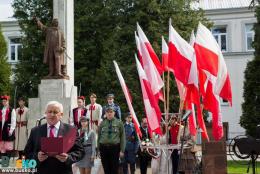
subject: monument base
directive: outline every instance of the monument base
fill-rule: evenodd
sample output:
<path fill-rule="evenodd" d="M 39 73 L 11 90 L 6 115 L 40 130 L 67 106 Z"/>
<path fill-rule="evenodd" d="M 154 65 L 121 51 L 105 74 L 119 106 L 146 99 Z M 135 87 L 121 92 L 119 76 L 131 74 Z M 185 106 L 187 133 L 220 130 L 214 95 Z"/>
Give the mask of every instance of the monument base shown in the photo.
<path fill-rule="evenodd" d="M 64 114 L 62 120 L 63 122 L 68 123 L 69 117 L 70 109 L 76 107 L 77 105 L 77 87 L 76 87 L 72 84 L 70 80 L 62 79 L 43 79 L 38 87 L 38 98 L 29 98 L 29 101 L 28 106 L 30 110 L 29 113 L 29 117 L 28 128 L 30 131 L 32 127 L 36 126 L 36 121 L 44 116 L 47 102 L 55 100 L 59 102 L 64 105 L 63 106 L 64 111 L 63 112 Z"/>

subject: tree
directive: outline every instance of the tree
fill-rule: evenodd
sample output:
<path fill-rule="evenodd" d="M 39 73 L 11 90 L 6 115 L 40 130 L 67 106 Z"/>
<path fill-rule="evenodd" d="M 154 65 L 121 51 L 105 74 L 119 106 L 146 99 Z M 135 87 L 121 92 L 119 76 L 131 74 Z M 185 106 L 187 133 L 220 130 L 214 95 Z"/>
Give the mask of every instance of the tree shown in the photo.
<path fill-rule="evenodd" d="M 134 53 L 136 53 L 136 48 L 134 34 L 137 21 L 142 26 L 159 57 L 161 50 L 161 35 L 168 36 L 168 21 L 171 16 L 174 26 L 184 38 L 188 39 L 192 29 L 196 28 L 198 21 L 206 21 L 201 10 L 192 10 L 190 6 L 190 1 L 179 0 L 177 1 L 139 0 L 117 1 L 101 1 L 95 2 L 88 0 L 79 0 L 75 7 L 75 36 L 75 40 L 81 44 L 80 48 L 76 42 L 75 52 L 76 54 L 76 60 L 75 67 L 77 67 L 76 74 L 76 82 L 81 81 L 83 90 L 82 92 L 86 95 L 91 92 L 95 92 L 103 99 L 108 92 L 115 93 L 117 103 L 118 101 L 124 112 L 128 111 L 123 94 L 115 73 L 112 60 L 117 61 L 128 86 L 133 99 L 133 105 L 139 116 L 143 115 L 143 107 L 140 89 L 140 86 L 135 64 Z M 177 90 L 174 84 L 174 80 L 171 80 L 171 112 L 178 112 L 179 99 L 178 98 Z M 88 38 L 84 40 L 79 38 Z M 106 102 L 104 100 L 100 102 Z"/>
<path fill-rule="evenodd" d="M 21 42 L 23 46 L 21 50 L 21 54 L 19 56 L 19 61 L 14 70 L 14 86 L 18 86 L 17 92 L 17 96 L 37 97 L 38 91 L 38 86 L 42 77 L 48 74 L 47 66 L 43 64 L 43 58 L 45 38 L 44 34 L 40 31 L 38 29 L 36 24 L 33 20 L 34 15 L 36 17 L 40 16 L 42 22 L 47 25 L 51 22 L 52 18 L 52 0 L 42 0 L 38 1 L 32 0 L 27 1 L 23 0 L 14 0 L 13 4 L 14 12 L 14 16 L 18 21 L 22 31 L 22 35 Z"/>
<path fill-rule="evenodd" d="M 168 21 L 171 16 L 173 25 L 184 38 L 188 39 L 192 30 L 196 27 L 199 21 L 203 21 L 207 23 L 202 10 L 193 10 L 190 5 L 192 1 L 182 0 L 105 0 L 98 0 L 94 1 L 90 0 L 76 0 L 75 3 L 75 67 L 75 84 L 79 86 L 80 82 L 82 86 L 82 95 L 88 95 L 92 92 L 96 93 L 99 98 L 98 103 L 105 104 L 105 97 L 107 93 L 114 93 L 116 97 L 116 102 L 120 104 L 123 112 L 128 112 L 126 102 L 115 72 L 112 60 L 117 61 L 128 86 L 133 99 L 133 105 L 139 116 L 143 115 L 143 107 L 140 86 L 135 63 L 134 54 L 136 51 L 134 33 L 137 20 L 144 30 L 158 55 L 160 58 L 161 46 L 161 35 L 168 36 Z M 25 34 L 24 42 L 26 49 L 22 50 L 27 54 L 23 57 L 27 60 L 33 57 L 36 65 L 40 63 L 43 51 L 42 35 L 38 33 L 29 18 L 34 14 L 45 22 L 50 21 L 51 13 L 51 4 L 49 0 L 45 0 L 37 1 L 14 0 L 14 6 L 16 10 L 15 16 L 17 17 Z M 40 71 L 27 66 L 29 65 L 21 62 L 16 72 L 22 75 L 24 71 L 33 72 L 34 76 L 26 77 L 17 76 L 16 81 L 20 83 L 26 79 L 30 79 L 30 83 L 25 83 L 24 89 L 31 89 L 27 92 L 29 97 L 35 96 L 37 89 L 37 85 L 43 73 L 38 73 Z M 170 112 L 178 112 L 179 101 L 177 91 L 174 80 L 171 80 L 171 108 Z M 44 70 L 41 64 L 40 70 Z M 36 49 L 33 45 L 37 45 Z M 24 1 L 28 4 L 23 4 Z M 29 42 L 30 39 L 34 42 Z"/>
<path fill-rule="evenodd" d="M 11 68 L 7 61 L 7 45 L 3 35 L 2 32 L 1 25 L 0 28 L 0 95 L 6 94 L 10 94 L 10 84 Z"/>
<path fill-rule="evenodd" d="M 254 136 L 256 135 L 256 127 L 260 122 L 260 6 L 258 6 L 260 5 L 256 6 L 255 10 L 257 21 L 254 25 L 255 37 L 253 45 L 253 46 L 255 50 L 254 56 L 255 55 L 254 59 L 252 61 L 248 62 L 245 72 L 244 91 L 243 95 L 244 99 L 244 101 L 242 105 L 242 115 L 240 118 L 240 123 L 242 127 L 246 129 L 246 133 L 249 135 Z"/>

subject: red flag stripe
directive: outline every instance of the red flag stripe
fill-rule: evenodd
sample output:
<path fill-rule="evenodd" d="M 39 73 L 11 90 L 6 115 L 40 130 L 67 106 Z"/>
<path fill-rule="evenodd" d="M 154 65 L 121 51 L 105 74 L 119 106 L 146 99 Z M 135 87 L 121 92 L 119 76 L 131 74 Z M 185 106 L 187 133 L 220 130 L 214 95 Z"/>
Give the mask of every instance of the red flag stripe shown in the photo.
<path fill-rule="evenodd" d="M 188 82 L 189 74 L 190 73 L 191 61 L 186 58 L 180 54 L 180 53 L 176 48 L 174 44 L 170 42 L 169 45 L 169 58 L 168 65 L 170 70 L 174 71 L 174 73 L 175 77 L 179 80 L 186 86 Z"/>

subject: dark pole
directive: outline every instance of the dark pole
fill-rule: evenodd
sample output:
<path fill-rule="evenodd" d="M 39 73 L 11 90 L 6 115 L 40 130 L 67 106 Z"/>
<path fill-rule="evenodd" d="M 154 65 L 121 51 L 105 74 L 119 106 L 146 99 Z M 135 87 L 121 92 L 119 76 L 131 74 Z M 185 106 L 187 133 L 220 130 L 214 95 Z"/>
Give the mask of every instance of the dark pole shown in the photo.
<path fill-rule="evenodd" d="M 255 174 L 255 164 L 256 160 L 254 156 L 254 153 L 252 153 L 251 156 L 252 164 L 252 168 L 253 174 Z"/>

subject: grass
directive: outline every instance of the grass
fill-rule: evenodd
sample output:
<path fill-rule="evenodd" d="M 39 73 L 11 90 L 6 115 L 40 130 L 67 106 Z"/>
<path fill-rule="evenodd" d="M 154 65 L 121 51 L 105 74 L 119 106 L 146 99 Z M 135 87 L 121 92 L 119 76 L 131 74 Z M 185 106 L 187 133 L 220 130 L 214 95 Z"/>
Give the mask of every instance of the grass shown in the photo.
<path fill-rule="evenodd" d="M 246 174 L 247 172 L 248 165 L 244 165 L 248 163 L 247 161 L 241 161 L 241 162 L 239 161 L 238 163 L 234 161 L 228 161 L 228 174 Z M 260 174 L 260 162 L 257 162 L 256 167 L 257 165 L 256 172 L 256 173 Z M 252 174 L 252 166 L 250 166 L 249 173 L 250 174 Z"/>

